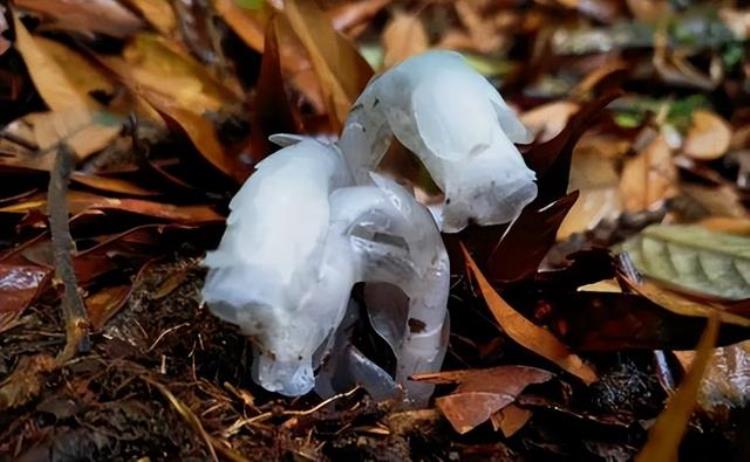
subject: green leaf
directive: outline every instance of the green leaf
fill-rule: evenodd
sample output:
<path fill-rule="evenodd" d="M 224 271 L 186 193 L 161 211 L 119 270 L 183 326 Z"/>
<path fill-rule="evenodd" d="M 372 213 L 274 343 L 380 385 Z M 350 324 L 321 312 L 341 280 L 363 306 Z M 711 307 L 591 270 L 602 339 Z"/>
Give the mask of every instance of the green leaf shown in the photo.
<path fill-rule="evenodd" d="M 623 243 L 620 250 L 628 252 L 639 271 L 647 276 L 692 292 L 696 292 L 734 300 L 750 298 L 750 238 L 707 230 L 699 226 L 683 225 L 656 225 L 647 228 L 638 235 Z"/>

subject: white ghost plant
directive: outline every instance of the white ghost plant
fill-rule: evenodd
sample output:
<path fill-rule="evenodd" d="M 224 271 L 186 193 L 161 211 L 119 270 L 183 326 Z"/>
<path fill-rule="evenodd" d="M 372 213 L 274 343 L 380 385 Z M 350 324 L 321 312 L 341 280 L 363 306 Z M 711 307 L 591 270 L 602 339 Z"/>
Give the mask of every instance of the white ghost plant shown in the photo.
<path fill-rule="evenodd" d="M 379 164 L 394 136 L 406 147 L 417 155 L 445 195 L 441 227 L 443 232 L 459 232 L 471 220 L 481 225 L 501 224 L 513 220 L 527 204 L 536 197 L 535 173 L 527 168 L 515 144 L 531 142 L 529 133 L 492 85 L 481 75 L 472 69 L 458 53 L 447 51 L 431 51 L 410 58 L 372 80 L 353 106 L 342 133 L 340 143 L 357 182 L 367 182 L 369 172 Z"/>
<path fill-rule="evenodd" d="M 336 345 L 334 334 L 344 318 L 353 285 L 360 281 L 386 282 L 400 287 L 409 298 L 408 321 L 396 325 L 386 311 L 371 316 L 375 328 L 393 348 L 398 361 L 396 382 L 405 387 L 410 400 L 425 402 L 432 388 L 406 381 L 410 374 L 438 369 L 445 353 L 449 263 L 440 235 L 428 211 L 400 186 L 384 177 L 373 175 L 370 185 L 354 186 L 339 151 L 333 146 L 307 139 L 282 149 L 262 162 L 231 202 L 227 229 L 217 250 L 208 254 L 204 263 L 210 268 L 202 294 L 213 314 L 236 325 L 254 342 L 253 378 L 263 388 L 291 396 L 303 395 L 313 388 L 315 362 Z"/>
<path fill-rule="evenodd" d="M 514 143 L 529 142 L 528 132 L 493 87 L 455 52 L 434 51 L 413 57 L 371 81 L 352 109 L 337 146 L 293 135 L 275 135 L 272 140 L 285 147 L 262 162 L 231 202 L 226 231 L 217 250 L 208 254 L 205 263 L 209 268 L 202 294 L 213 314 L 238 326 L 254 343 L 253 379 L 266 389 L 291 396 L 303 395 L 314 387 L 324 397 L 358 382 L 377 399 L 392 397 L 403 389 L 409 402 L 418 405 L 426 403 L 434 387 L 407 380 L 412 373 L 439 371 L 448 342 L 449 261 L 439 231 L 458 232 L 471 220 L 483 225 L 504 223 L 514 219 L 537 194 L 534 173 L 528 169 Z M 374 173 L 394 136 L 419 157 L 445 195 L 441 216 L 435 222 L 429 211 L 396 182 Z M 365 301 L 372 326 L 392 348 L 398 362 L 394 378 L 357 350 L 346 335 L 359 316 L 349 293 L 356 282 L 365 282 Z"/>

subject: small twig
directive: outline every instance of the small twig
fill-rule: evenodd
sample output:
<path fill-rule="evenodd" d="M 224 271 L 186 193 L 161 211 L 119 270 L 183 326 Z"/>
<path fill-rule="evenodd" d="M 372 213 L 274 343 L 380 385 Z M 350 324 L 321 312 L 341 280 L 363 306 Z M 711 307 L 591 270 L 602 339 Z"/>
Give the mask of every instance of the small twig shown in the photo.
<path fill-rule="evenodd" d="M 74 155 L 70 148 L 63 144 L 58 150 L 53 169 L 50 173 L 50 178 L 48 190 L 48 211 L 56 277 L 63 282 L 64 290 L 61 304 L 66 328 L 66 344 L 63 350 L 56 359 L 59 364 L 63 364 L 74 357 L 78 351 L 87 351 L 90 347 L 88 334 L 89 328 L 86 309 L 78 290 L 77 278 L 73 266 L 72 253 L 74 249 L 74 243 L 70 233 L 67 194 L 70 175 L 74 167 Z"/>

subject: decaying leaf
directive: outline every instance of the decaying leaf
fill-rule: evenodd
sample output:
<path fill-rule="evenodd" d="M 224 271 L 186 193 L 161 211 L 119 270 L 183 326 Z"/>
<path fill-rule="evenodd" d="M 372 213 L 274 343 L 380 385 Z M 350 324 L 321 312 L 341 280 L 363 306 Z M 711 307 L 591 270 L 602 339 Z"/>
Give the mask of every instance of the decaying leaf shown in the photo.
<path fill-rule="evenodd" d="M 712 416 L 724 419 L 728 418 L 732 410 L 745 406 L 749 399 L 748 390 L 750 383 L 750 341 L 745 341 L 737 344 L 719 348 L 714 350 L 708 363 L 704 377 L 701 383 L 698 399 L 698 404 L 702 410 Z"/>
<path fill-rule="evenodd" d="M 428 38 L 423 24 L 419 16 L 406 13 L 397 13 L 390 21 L 383 32 L 382 37 L 384 52 L 383 64 L 385 68 L 389 68 L 411 56 L 425 51 L 429 46 Z"/>
<path fill-rule="evenodd" d="M 482 423 L 513 402 L 518 395 L 529 385 L 542 383 L 551 379 L 553 374 L 544 370 L 523 366 L 500 366 L 488 369 L 479 369 L 456 371 L 449 371 L 418 375 L 413 379 L 436 384 L 455 383 L 459 384 L 454 392 L 446 396 L 439 397 L 436 401 L 436 405 L 458 433 L 463 434 L 468 432 Z"/>
<path fill-rule="evenodd" d="M 731 128 L 721 117 L 711 112 L 703 110 L 697 110 L 692 115 L 692 121 L 683 146 L 685 154 L 696 159 L 703 160 L 710 160 L 718 158 L 725 154 L 729 148 L 732 135 Z"/>
<path fill-rule="evenodd" d="M 465 248 L 463 248 L 466 263 L 478 284 L 482 294 L 495 319 L 507 335 L 517 343 L 539 355 L 555 363 L 560 367 L 588 384 L 592 383 L 597 380 L 596 373 L 576 355 L 570 352 L 567 346 L 548 331 L 536 325 L 524 317 L 505 302 L 489 283 Z"/>
<path fill-rule="evenodd" d="M 0 409 L 4 412 L 15 407 L 23 405 L 38 395 L 44 383 L 44 376 L 57 367 L 57 363 L 53 357 L 43 354 L 33 356 L 26 356 L 21 359 L 13 372 L 4 380 L 0 384 Z"/>
<path fill-rule="evenodd" d="M 639 462 L 660 462 L 677 460 L 679 444 L 687 428 L 688 422 L 696 403 L 700 385 L 718 335 L 720 321 L 715 317 L 710 317 L 705 332 L 696 348 L 696 356 L 692 366 L 676 393 L 672 396 L 666 408 L 657 419 L 649 434 L 648 440 L 635 460 Z"/>
<path fill-rule="evenodd" d="M 750 297 L 750 238 L 707 230 L 698 226 L 672 225 L 650 226 L 623 244 L 622 249 L 627 251 L 638 269 L 646 275 L 662 282 L 689 291 L 737 300 Z"/>

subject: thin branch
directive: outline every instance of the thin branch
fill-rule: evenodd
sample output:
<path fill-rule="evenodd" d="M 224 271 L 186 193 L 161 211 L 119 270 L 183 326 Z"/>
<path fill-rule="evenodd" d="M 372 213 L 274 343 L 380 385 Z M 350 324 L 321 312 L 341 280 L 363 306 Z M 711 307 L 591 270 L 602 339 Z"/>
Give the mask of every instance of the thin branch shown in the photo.
<path fill-rule="evenodd" d="M 88 336 L 89 326 L 86 309 L 78 290 L 77 278 L 74 271 L 72 253 L 75 247 L 70 233 L 67 197 L 69 179 L 74 166 L 74 155 L 70 148 L 63 144 L 58 150 L 53 169 L 50 173 L 50 178 L 48 190 L 48 210 L 56 278 L 62 281 L 64 286 L 64 291 L 62 299 L 62 308 L 66 329 L 66 344 L 63 350 L 57 357 L 57 361 L 62 364 L 73 358 L 80 351 L 88 351 L 90 346 Z"/>

